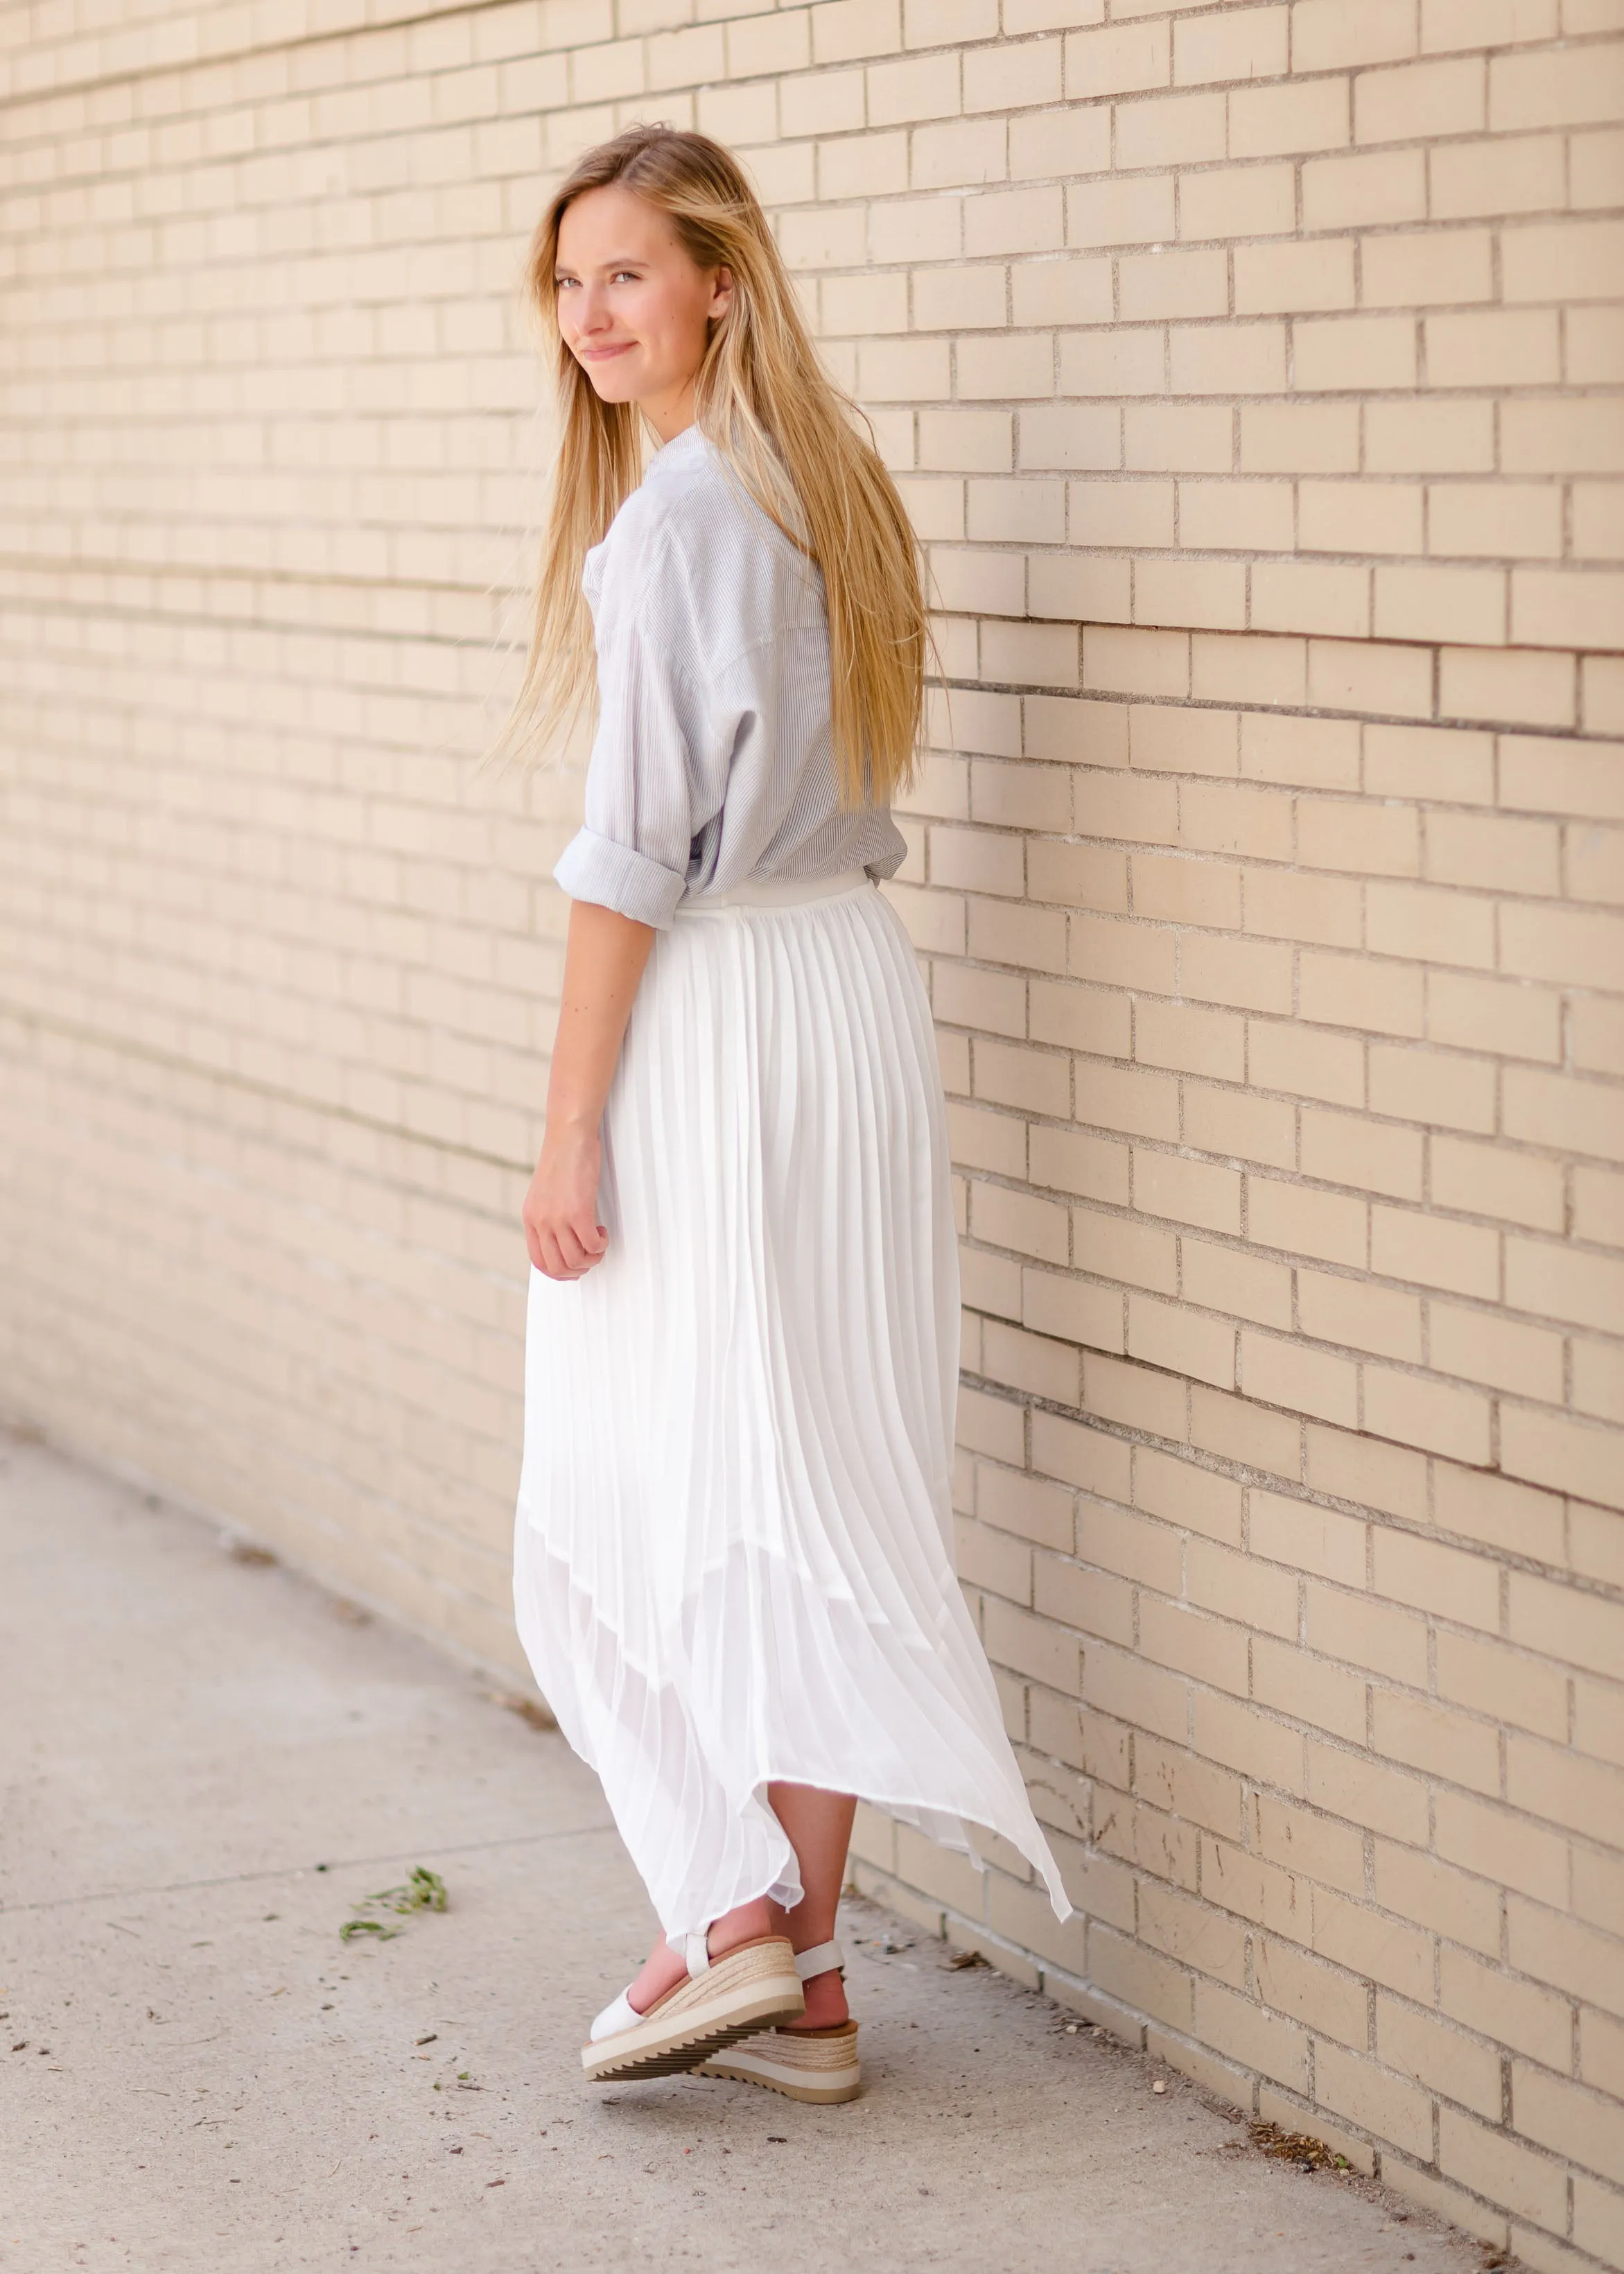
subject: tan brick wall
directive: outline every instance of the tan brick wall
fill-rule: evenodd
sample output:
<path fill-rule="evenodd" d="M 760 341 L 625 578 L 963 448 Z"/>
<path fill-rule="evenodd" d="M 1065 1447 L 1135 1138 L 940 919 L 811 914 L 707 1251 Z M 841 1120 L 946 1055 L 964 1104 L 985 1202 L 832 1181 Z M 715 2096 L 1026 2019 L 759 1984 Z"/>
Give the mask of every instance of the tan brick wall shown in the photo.
<path fill-rule="evenodd" d="M 0 22 L 0 1398 L 8 1412 L 229 1517 L 488 1663 L 515 1666 L 506 1592 L 523 1297 L 515 1215 L 537 1141 L 564 910 L 547 874 L 576 810 L 575 775 L 481 776 L 472 760 L 510 673 L 496 645 L 537 510 L 538 382 L 514 290 L 545 184 L 583 144 L 638 116 L 700 124 L 748 154 L 833 367 L 867 404 L 931 553 L 944 674 L 897 894 L 928 970 L 952 1105 L 968 1298 L 960 1483 L 962 1564 L 1033 1784 L 1085 1916 L 1060 1931 L 1009 1854 L 982 1879 L 879 1818 L 862 1822 L 865 1883 L 1284 2125 L 1304 2127 L 1541 2269 L 1624 2263 L 1624 42 L 1618 0 L 1314 0 L 1170 9 L 1156 0 L 590 0 L 139 8 L 10 11 Z"/>

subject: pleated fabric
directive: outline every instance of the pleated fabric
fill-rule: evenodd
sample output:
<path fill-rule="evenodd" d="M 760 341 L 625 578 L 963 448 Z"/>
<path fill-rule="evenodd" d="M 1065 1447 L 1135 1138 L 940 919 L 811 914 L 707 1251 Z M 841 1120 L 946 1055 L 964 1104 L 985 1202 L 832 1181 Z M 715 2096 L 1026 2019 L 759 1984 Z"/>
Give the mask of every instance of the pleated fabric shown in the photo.
<path fill-rule="evenodd" d="M 765 1797 L 770 1780 L 853 1793 L 974 1856 L 974 1826 L 1001 1834 L 1043 1875 L 1057 1916 L 1071 1909 L 1006 1738 L 993 1680 L 953 1573 L 950 1499 L 959 1356 L 959 1289 L 944 1111 L 930 1013 L 906 933 L 872 880 L 853 877 L 685 906 L 655 941 L 605 1108 L 599 1219 L 611 1232 L 606 1258 L 576 1283 L 531 1273 L 527 1327 L 525 1449 L 515 1533 L 517 1628 L 539 1684 L 571 1746 L 595 1769 L 665 1930 L 673 1939 L 763 1894 L 792 1906 L 801 1895 L 793 1852 Z"/>

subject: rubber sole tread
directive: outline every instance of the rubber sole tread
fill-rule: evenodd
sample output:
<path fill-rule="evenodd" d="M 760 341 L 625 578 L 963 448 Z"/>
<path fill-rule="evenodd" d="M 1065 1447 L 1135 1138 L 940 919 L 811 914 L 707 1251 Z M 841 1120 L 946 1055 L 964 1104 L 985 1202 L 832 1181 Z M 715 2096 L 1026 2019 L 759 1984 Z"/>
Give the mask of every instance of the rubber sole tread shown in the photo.
<path fill-rule="evenodd" d="M 622 2081 L 688 2073 L 702 2066 L 705 2060 L 745 2038 L 776 2026 L 776 2020 L 754 2018 L 731 2025 L 703 2029 L 658 2052 L 630 2055 L 623 2061 L 596 2068 L 589 2081 L 596 2082 Z"/>

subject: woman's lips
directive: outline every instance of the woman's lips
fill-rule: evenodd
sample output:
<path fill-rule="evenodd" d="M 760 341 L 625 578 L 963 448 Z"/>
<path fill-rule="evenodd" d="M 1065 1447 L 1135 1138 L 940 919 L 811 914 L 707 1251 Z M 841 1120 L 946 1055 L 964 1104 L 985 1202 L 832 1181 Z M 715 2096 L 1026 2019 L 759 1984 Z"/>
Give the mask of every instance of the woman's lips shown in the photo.
<path fill-rule="evenodd" d="M 629 350 L 634 343 L 630 341 L 600 347 L 581 347 L 575 351 L 582 360 L 587 362 L 598 362 L 607 360 Z"/>

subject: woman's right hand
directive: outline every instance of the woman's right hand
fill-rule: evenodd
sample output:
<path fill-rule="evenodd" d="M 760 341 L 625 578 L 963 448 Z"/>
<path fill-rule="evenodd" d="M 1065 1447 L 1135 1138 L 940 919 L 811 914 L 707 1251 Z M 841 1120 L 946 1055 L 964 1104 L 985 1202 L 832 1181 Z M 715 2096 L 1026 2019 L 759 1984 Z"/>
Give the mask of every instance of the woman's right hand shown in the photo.
<path fill-rule="evenodd" d="M 601 1165 L 601 1138 L 598 1128 L 566 1122 L 556 1125 L 550 1117 L 539 1161 L 526 1195 L 522 1215 L 531 1264 L 554 1280 L 576 1280 L 602 1259 L 608 1245 L 607 1228 L 597 1222 L 597 1197 Z"/>
<path fill-rule="evenodd" d="M 542 1154 L 524 1201 L 523 1218 L 531 1262 L 551 1279 L 576 1280 L 602 1259 L 608 1245 L 608 1229 L 597 1222 L 597 1196 L 602 1161 L 601 1123 L 635 998 L 656 936 L 654 928 L 594 902 L 576 900 L 571 903 L 559 1019 L 553 1043 Z"/>

